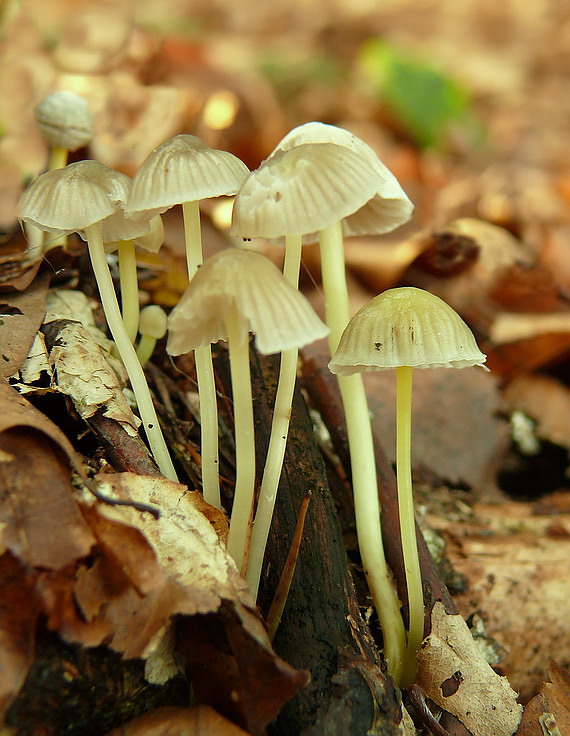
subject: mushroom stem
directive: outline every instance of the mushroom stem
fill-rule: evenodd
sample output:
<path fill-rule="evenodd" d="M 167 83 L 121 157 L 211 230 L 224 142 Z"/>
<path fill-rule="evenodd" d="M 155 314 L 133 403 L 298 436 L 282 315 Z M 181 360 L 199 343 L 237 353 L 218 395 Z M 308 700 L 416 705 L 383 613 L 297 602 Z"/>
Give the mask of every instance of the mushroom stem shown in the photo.
<path fill-rule="evenodd" d="M 384 641 L 384 654 L 389 671 L 395 682 L 399 684 L 406 645 L 404 628 L 400 610 L 400 605 L 384 553 L 381 529 L 381 515 L 378 494 L 374 448 L 368 406 L 362 378 L 359 374 L 337 377 L 345 414 L 351 463 L 352 480 L 357 534 L 363 566 L 372 597 L 381 625 Z M 320 245 L 322 278 L 325 297 L 326 322 L 330 329 L 329 342 L 331 354 L 335 352 L 344 329 L 349 320 L 349 307 L 344 262 L 344 254 L 341 222 L 337 223 L 320 232 Z"/>
<path fill-rule="evenodd" d="M 292 403 L 297 371 L 298 349 L 293 348 L 282 352 L 269 442 L 252 533 L 246 577 L 253 597 L 257 597 L 264 555 L 271 524 L 285 453 L 289 428 Z M 285 260 L 283 271 L 285 278 L 297 289 L 298 283 L 301 257 L 302 235 L 287 235 L 286 240 Z"/>
<path fill-rule="evenodd" d="M 194 352 L 199 398 L 201 434 L 202 485 L 204 500 L 221 510 L 219 475 L 218 427 L 218 415 L 215 384 L 210 344 L 196 348 Z M 193 278 L 203 261 L 199 204 L 198 200 L 182 204 L 185 235 L 187 264 L 189 279 Z"/>
<path fill-rule="evenodd" d="M 177 476 L 164 439 L 144 374 L 133 345 L 125 329 L 107 262 L 102 239 L 100 222 L 85 229 L 92 266 L 108 325 L 130 380 L 138 406 L 143 426 L 153 455 L 162 474 L 170 480 L 177 481 Z"/>
<path fill-rule="evenodd" d="M 118 254 L 120 287 L 121 297 L 121 310 L 123 322 L 129 339 L 134 343 L 138 332 L 139 316 L 139 299 L 135 247 L 132 240 L 119 241 L 117 252 Z"/>
<path fill-rule="evenodd" d="M 397 461 L 397 481 L 400 530 L 408 599 L 408 638 L 402 678 L 402 683 L 405 687 L 413 682 L 416 670 L 416 654 L 422 642 L 424 627 L 424 609 L 423 590 L 416 535 L 411 469 L 411 419 L 412 397 L 412 378 L 413 368 L 406 366 L 396 367 L 397 383 L 397 435 L 396 439 Z"/>
<path fill-rule="evenodd" d="M 50 149 L 48 166 L 50 171 L 57 169 L 62 168 L 67 165 L 68 159 L 68 150 L 64 148 L 58 146 L 54 146 Z"/>
<path fill-rule="evenodd" d="M 247 561 L 248 536 L 253 509 L 255 478 L 255 451 L 253 410 L 249 356 L 249 332 L 244 326 L 235 306 L 230 309 L 224 322 L 227 330 L 233 398 L 236 466 L 236 479 L 234 497 L 229 530 L 227 548 L 229 553 L 233 558 L 240 572 L 244 573 Z"/>

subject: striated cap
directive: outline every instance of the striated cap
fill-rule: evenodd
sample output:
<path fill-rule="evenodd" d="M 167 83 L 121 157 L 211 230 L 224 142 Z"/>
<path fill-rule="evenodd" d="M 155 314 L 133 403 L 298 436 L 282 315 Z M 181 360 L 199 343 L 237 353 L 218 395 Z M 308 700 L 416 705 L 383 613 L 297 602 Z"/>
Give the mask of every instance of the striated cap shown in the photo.
<path fill-rule="evenodd" d="M 376 193 L 360 209 L 346 217 L 343 223 L 344 235 L 371 235 L 389 232 L 405 223 L 412 217 L 413 205 L 392 173 L 381 161 L 374 150 L 364 141 L 345 129 L 318 122 L 310 122 L 292 129 L 276 147 L 270 157 L 281 151 L 289 150 L 295 147 L 307 144 L 330 143 L 342 146 L 351 150 L 363 157 L 376 173 Z"/>
<path fill-rule="evenodd" d="M 132 188 L 127 201 L 126 208 L 128 214 L 145 211 L 150 215 L 159 214 L 175 205 L 202 199 L 235 194 L 249 171 L 246 165 L 230 152 L 210 148 L 196 136 L 184 134 L 173 137 L 160 145 L 146 158 L 135 175 Z"/>
<path fill-rule="evenodd" d="M 327 227 L 358 210 L 376 194 L 377 178 L 374 168 L 357 153 L 345 147 L 330 143 L 314 143 L 276 152 L 247 177 L 240 189 L 234 203 L 232 226 L 230 232 L 238 237 L 262 237 L 272 239 L 294 234 L 301 235 L 312 234 Z"/>
<path fill-rule="evenodd" d="M 35 107 L 34 112 L 38 126 L 45 140 L 52 147 L 56 147 L 71 151 L 75 151 L 90 142 L 93 136 L 91 116 L 87 102 L 84 98 L 70 91 L 60 91 L 50 95 L 43 100 Z"/>
<path fill-rule="evenodd" d="M 25 222 L 30 222 L 42 230 L 59 234 L 78 232 L 117 213 L 122 217 L 122 205 L 127 195 L 131 181 L 129 177 L 91 159 L 70 164 L 60 169 L 47 172 L 38 177 L 23 194 L 18 205 L 18 217 Z M 107 237 L 108 240 L 126 239 L 121 235 L 117 237 Z"/>
<path fill-rule="evenodd" d="M 447 367 L 460 368 L 478 365 L 482 366 L 487 357 L 479 350 L 472 332 L 462 319 L 447 303 L 429 292 L 411 287 L 400 287 L 384 292 L 370 301 L 352 318 L 343 333 L 337 351 L 328 365 L 331 372 L 342 375 L 350 375 L 358 372 L 407 366 L 417 368 L 430 368 Z"/>
<path fill-rule="evenodd" d="M 166 349 L 172 356 L 187 353 L 199 346 L 227 338 L 225 319 L 231 309 L 237 308 L 245 332 L 254 331 L 256 347 L 262 354 L 270 354 L 296 347 L 301 347 L 327 335 L 328 329 L 316 314 L 304 296 L 289 284 L 281 272 L 269 259 L 254 251 L 231 248 L 219 252 L 205 261 L 191 281 L 179 303 L 170 314 L 168 321 L 169 335 Z"/>

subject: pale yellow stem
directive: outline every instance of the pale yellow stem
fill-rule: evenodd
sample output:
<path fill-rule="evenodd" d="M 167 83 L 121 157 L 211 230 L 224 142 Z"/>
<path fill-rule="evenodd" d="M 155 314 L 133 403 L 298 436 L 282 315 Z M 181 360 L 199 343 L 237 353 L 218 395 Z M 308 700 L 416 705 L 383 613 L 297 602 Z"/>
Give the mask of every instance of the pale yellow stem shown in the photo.
<path fill-rule="evenodd" d="M 366 395 L 360 373 L 349 376 L 337 376 L 345 415 L 351 464 L 356 526 L 362 562 L 373 601 L 381 624 L 384 641 L 384 654 L 389 671 L 395 682 L 399 684 L 406 645 L 400 605 L 392 578 L 385 558 L 381 530 L 381 520 L 372 432 Z M 326 321 L 330 330 L 329 343 L 331 354 L 335 352 L 343 331 L 349 320 L 349 305 L 344 262 L 344 253 L 341 223 L 338 222 L 320 233 L 321 270 L 325 300 Z"/>
<path fill-rule="evenodd" d="M 249 335 L 234 305 L 226 317 L 233 400 L 235 435 L 236 477 L 235 490 L 230 523 L 227 548 L 242 574 L 247 563 L 246 553 L 253 507 L 255 484 L 255 455 L 254 426 L 249 357 Z"/>
<path fill-rule="evenodd" d="M 139 321 L 139 297 L 135 246 L 132 240 L 120 241 L 118 245 L 118 256 L 122 317 L 127 333 L 133 344 L 137 336 Z"/>
<path fill-rule="evenodd" d="M 204 500 L 221 510 L 219 475 L 218 425 L 217 398 L 210 345 L 198 347 L 194 352 L 199 397 L 201 436 L 202 485 Z M 188 275 L 191 281 L 203 261 L 199 201 L 183 203 L 183 209 Z"/>
<path fill-rule="evenodd" d="M 163 475 L 171 480 L 177 481 L 176 473 L 163 436 L 144 373 L 133 345 L 125 329 L 107 262 L 101 235 L 101 227 L 98 223 L 85 229 L 90 257 L 107 322 L 122 361 L 129 377 L 141 417 L 143 427 L 149 443 L 151 451 Z"/>
<path fill-rule="evenodd" d="M 290 422 L 292 402 L 296 379 L 298 350 L 294 348 L 282 352 L 270 436 L 251 540 L 246 577 L 250 587 L 250 591 L 255 600 L 257 595 L 264 555 L 271 524 L 285 453 Z M 284 276 L 294 287 L 298 287 L 302 242 L 302 236 L 287 236 L 284 269 Z"/>
<path fill-rule="evenodd" d="M 422 582 L 417 543 L 411 469 L 411 419 L 412 397 L 412 367 L 405 366 L 396 368 L 397 381 L 397 481 L 400 530 L 408 599 L 408 640 L 401 685 L 408 686 L 413 682 L 417 666 L 416 655 L 423 639 L 424 621 L 424 606 Z"/>

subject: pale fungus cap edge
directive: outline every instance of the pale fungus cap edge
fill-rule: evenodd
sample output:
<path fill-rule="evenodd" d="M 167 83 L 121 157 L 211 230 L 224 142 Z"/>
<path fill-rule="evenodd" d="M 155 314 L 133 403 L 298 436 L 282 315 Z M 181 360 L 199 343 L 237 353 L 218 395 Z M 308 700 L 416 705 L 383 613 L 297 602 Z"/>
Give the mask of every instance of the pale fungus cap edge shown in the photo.
<path fill-rule="evenodd" d="M 291 286 L 273 263 L 259 253 L 231 247 L 207 259 L 194 277 L 180 301 L 170 314 L 168 322 L 169 332 L 167 351 L 173 355 L 187 353 L 199 346 L 227 338 L 224 322 L 225 315 L 235 305 L 242 321 L 244 334 L 250 331 L 254 333 L 256 348 L 263 354 L 270 354 L 296 347 L 300 347 L 328 335 L 328 329 L 318 317 L 304 296 Z"/>
<path fill-rule="evenodd" d="M 401 287 L 384 292 L 370 301 L 351 320 L 343 333 L 337 351 L 328 365 L 331 372 L 341 375 L 350 375 L 358 372 L 388 369 L 404 366 L 423 369 L 445 367 L 461 368 L 473 366 L 483 366 L 486 356 L 479 350 L 472 332 L 458 314 L 440 298 L 426 291 L 412 287 Z"/>

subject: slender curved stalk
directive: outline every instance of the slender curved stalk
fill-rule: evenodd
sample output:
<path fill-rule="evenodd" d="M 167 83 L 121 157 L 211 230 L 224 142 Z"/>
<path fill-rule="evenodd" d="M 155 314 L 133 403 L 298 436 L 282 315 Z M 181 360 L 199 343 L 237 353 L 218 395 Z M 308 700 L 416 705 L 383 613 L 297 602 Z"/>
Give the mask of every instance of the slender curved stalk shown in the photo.
<path fill-rule="evenodd" d="M 236 480 L 234 498 L 230 523 L 227 548 L 243 575 L 247 564 L 246 551 L 248 544 L 248 535 L 253 508 L 255 481 L 255 451 L 253 410 L 249 356 L 249 334 L 240 319 L 235 305 L 226 317 L 234 414 L 236 465 Z"/>
<path fill-rule="evenodd" d="M 403 687 L 413 683 L 417 665 L 415 656 L 423 640 L 424 620 L 424 609 L 423 590 L 416 535 L 414 503 L 412 489 L 411 462 L 411 418 L 412 396 L 412 367 L 405 366 L 396 368 L 397 382 L 397 436 L 396 440 L 397 458 L 397 481 L 400 528 L 408 598 L 408 640 L 402 679 Z"/>
<path fill-rule="evenodd" d="M 253 528 L 252 530 L 246 577 L 254 600 L 257 596 L 266 544 L 270 529 L 283 463 L 287 443 L 293 395 L 296 381 L 298 354 L 298 348 L 293 348 L 282 353 L 269 442 Z M 302 236 L 286 236 L 286 247 L 283 274 L 290 284 L 297 288 L 299 276 L 302 244 Z"/>
<path fill-rule="evenodd" d="M 134 347 L 125 330 L 106 258 L 102 240 L 100 223 L 86 228 L 86 234 L 91 261 L 108 325 L 122 361 L 129 377 L 135 395 L 144 429 L 153 455 L 163 475 L 171 480 L 177 481 L 176 473 L 164 439 L 144 374 Z"/>
<path fill-rule="evenodd" d="M 378 494 L 374 448 L 367 401 L 361 375 L 356 374 L 349 376 L 337 376 L 345 414 L 351 463 L 354 501 L 357 533 L 362 562 L 374 604 L 381 624 L 384 640 L 384 653 L 389 672 L 397 684 L 400 680 L 406 644 L 400 605 L 384 553 L 381 530 L 380 507 Z M 342 231 L 340 221 L 320 233 L 321 268 L 325 301 L 326 320 L 330 329 L 329 342 L 331 353 L 335 352 L 344 329 L 349 320 L 348 294 L 345 275 Z"/>
<path fill-rule="evenodd" d="M 218 424 L 218 416 L 215 383 L 210 345 L 198 347 L 194 352 L 199 396 L 201 435 L 202 487 L 204 497 L 207 502 L 221 510 L 219 475 Z M 199 205 L 198 201 L 183 203 L 183 210 L 188 274 L 190 281 L 203 261 Z"/>
<path fill-rule="evenodd" d="M 118 258 L 121 299 L 121 312 L 126 331 L 133 344 L 137 336 L 139 321 L 139 298 L 135 247 L 132 240 L 120 241 L 118 245 Z"/>

